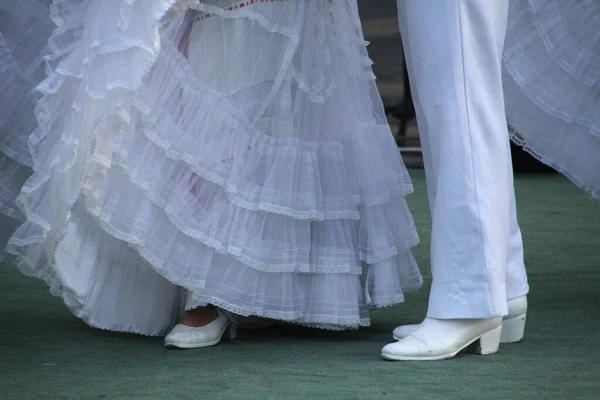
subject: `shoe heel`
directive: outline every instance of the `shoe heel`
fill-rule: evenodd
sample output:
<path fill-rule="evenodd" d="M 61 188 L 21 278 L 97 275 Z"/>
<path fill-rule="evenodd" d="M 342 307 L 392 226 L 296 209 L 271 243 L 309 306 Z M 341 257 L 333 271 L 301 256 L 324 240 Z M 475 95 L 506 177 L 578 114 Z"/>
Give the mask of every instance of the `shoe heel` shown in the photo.
<path fill-rule="evenodd" d="M 485 333 L 477 340 L 470 345 L 469 344 L 468 350 L 470 353 L 484 355 L 488 355 L 498 352 L 502 327 L 498 326 L 492 330 Z"/>
<path fill-rule="evenodd" d="M 513 343 L 521 341 L 523 339 L 524 335 L 526 320 L 526 312 L 515 317 L 510 318 L 503 320 L 502 325 L 502 330 L 500 338 L 500 343 Z"/>
<path fill-rule="evenodd" d="M 232 340 L 236 338 L 237 336 L 238 321 L 236 316 L 232 313 L 228 311 L 220 309 L 219 312 L 224 315 L 227 319 L 228 320 L 228 324 L 226 329 L 228 330 L 229 339 Z"/>
<path fill-rule="evenodd" d="M 231 321 L 229 325 L 229 339 L 231 340 L 236 339 L 237 335 L 237 331 L 238 325 L 236 322 Z"/>

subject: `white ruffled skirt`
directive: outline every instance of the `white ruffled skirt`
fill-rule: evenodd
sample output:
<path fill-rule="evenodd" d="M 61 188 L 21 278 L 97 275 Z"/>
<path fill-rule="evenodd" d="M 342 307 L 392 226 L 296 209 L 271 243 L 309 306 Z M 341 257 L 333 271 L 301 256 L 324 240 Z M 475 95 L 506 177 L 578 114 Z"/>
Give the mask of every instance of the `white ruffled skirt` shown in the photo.
<path fill-rule="evenodd" d="M 600 199 L 600 2 L 596 0 L 512 0 L 510 4 L 508 28 L 504 54 L 504 81 L 507 118 L 512 131 L 512 139 L 537 158 L 565 175 L 594 198 Z"/>
<path fill-rule="evenodd" d="M 177 320 L 182 309 L 209 303 L 241 315 L 254 315 L 330 329 L 346 329 L 369 325 L 369 310 L 402 302 L 406 292 L 420 288 L 422 279 L 410 250 L 419 241 L 404 196 L 413 189 L 389 130 L 370 66 L 355 2 L 293 1 L 54 0 L 48 9 L 48 0 L 10 0 L 0 5 L 3 21 L 0 27 L 0 205 L 3 242 L 23 273 L 46 280 L 53 294 L 61 296 L 73 313 L 94 327 L 162 336 Z"/>

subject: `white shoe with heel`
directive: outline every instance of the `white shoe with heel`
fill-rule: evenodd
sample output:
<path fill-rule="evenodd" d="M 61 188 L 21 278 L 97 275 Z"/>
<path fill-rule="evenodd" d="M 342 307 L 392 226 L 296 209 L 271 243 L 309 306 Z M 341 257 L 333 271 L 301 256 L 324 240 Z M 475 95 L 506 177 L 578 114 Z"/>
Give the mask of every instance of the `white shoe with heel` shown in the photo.
<path fill-rule="evenodd" d="M 382 350 L 382 358 L 389 360 L 413 360 L 417 361 L 440 360 L 452 358 L 462 350 L 466 348 L 472 353 L 485 355 L 497 352 L 499 347 L 502 321 L 501 317 L 483 319 L 440 319 L 428 318 L 411 333 L 400 341 L 386 345 Z"/>
<path fill-rule="evenodd" d="M 229 339 L 235 339 L 237 332 L 237 324 L 229 313 L 221 310 L 217 310 L 218 316 L 212 321 L 205 326 L 197 327 L 193 327 L 182 324 L 177 324 L 165 338 L 164 340 L 166 348 L 177 349 L 188 349 L 214 346 L 220 342 L 223 335 L 228 328 L 229 330 Z"/>
<path fill-rule="evenodd" d="M 503 319 L 500 340 L 501 343 L 513 343 L 521 341 L 524 336 L 527 309 L 528 307 L 527 296 L 522 296 L 508 301 L 508 313 Z M 393 332 L 393 338 L 396 340 L 400 340 L 408 336 L 418 328 L 419 328 L 420 324 L 398 326 Z"/>

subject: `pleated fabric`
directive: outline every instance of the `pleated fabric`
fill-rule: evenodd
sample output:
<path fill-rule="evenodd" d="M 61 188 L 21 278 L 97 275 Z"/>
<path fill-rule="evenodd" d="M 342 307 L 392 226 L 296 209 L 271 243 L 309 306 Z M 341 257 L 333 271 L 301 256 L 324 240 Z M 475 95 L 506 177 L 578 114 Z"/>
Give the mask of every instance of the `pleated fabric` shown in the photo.
<path fill-rule="evenodd" d="M 28 147 L 28 137 L 37 127 L 34 111 L 35 104 L 42 96 L 33 89 L 46 77 L 44 55 L 48 53 L 47 42 L 55 27 L 49 17 L 48 4 L 39 0 L 21 2 L 13 1 L 0 5 L 0 262 L 6 256 L 4 249 L 9 238 L 16 228 L 25 218 L 15 201 L 23 184 L 32 172 L 33 160 Z"/>
<path fill-rule="evenodd" d="M 176 322 L 183 308 L 209 303 L 241 315 L 255 315 L 328 329 L 348 329 L 369 325 L 369 310 L 402 302 L 406 293 L 420 287 L 423 281 L 410 250 L 419 241 L 404 197 L 413 187 L 393 140 L 375 84 L 355 2 L 281 0 L 277 1 L 57 0 L 11 0 L 0 5 L 0 132 L 0 207 L 3 239 L 15 263 L 25 273 L 45 280 L 55 295 L 61 296 L 73 313 L 94 327 L 161 336 Z"/>
<path fill-rule="evenodd" d="M 594 198 L 600 199 L 600 3 L 596 0 L 514 0 L 510 2 L 508 29 L 504 55 L 504 83 L 507 118 L 512 130 L 512 139 L 541 161 L 562 173 Z"/>

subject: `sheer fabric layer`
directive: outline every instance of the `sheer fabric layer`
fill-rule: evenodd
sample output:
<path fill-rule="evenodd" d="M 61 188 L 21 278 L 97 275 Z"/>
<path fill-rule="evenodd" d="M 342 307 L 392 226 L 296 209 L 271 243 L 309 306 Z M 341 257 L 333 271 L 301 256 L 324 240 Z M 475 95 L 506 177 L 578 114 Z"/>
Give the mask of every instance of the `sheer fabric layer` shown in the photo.
<path fill-rule="evenodd" d="M 58 27 L 50 39 L 45 59 L 48 76 L 37 88 L 42 98 L 34 104 L 37 129 L 11 129 L 11 135 L 27 142 L 34 172 L 22 187 L 14 208 L 18 183 L 1 205 L 20 211 L 24 219 L 7 245 L 23 272 L 46 280 L 77 316 L 96 327 L 155 335 L 163 334 L 176 320 L 186 291 L 195 301 L 211 303 L 243 315 L 258 315 L 331 329 L 355 328 L 369 323 L 368 310 L 403 301 L 404 294 L 419 287 L 422 280 L 410 250 L 418 240 L 404 197 L 413 188 L 391 137 L 373 79 L 354 3 L 273 1 L 235 9 L 233 1 L 187 2 L 96 1 L 54 1 L 49 14 Z M 3 150 L 10 167 L 24 165 Z"/>
<path fill-rule="evenodd" d="M 540 160 L 561 172 L 596 199 L 600 198 L 600 32 L 600 4 L 593 0 L 519 0 L 510 2 L 509 23 L 504 55 L 504 75 L 505 97 L 508 121 L 513 131 L 512 139 Z"/>
<path fill-rule="evenodd" d="M 37 126 L 34 114 L 34 106 L 41 96 L 32 90 L 46 76 L 43 55 L 47 53 L 47 40 L 55 26 L 48 17 L 48 5 L 41 1 L 13 1 L 0 5 L 0 166 L 0 262 L 6 257 L 4 250 L 8 240 L 18 225 L 24 218 L 15 201 L 23 184 L 30 174 L 33 161 L 29 151 L 27 140 L 29 135 Z"/>

